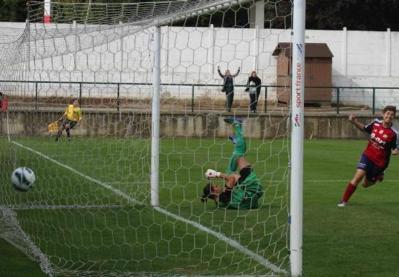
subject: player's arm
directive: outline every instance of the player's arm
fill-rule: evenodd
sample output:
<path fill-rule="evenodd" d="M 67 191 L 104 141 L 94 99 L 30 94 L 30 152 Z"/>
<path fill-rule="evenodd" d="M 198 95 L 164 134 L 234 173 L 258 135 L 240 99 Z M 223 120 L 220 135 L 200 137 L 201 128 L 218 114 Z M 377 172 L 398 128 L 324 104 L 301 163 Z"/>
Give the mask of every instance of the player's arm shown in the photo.
<path fill-rule="evenodd" d="M 78 122 L 79 124 L 82 118 L 82 113 L 80 109 L 78 109 L 77 112 L 78 120 Z"/>
<path fill-rule="evenodd" d="M 217 70 L 219 75 L 220 75 L 221 79 L 222 78 L 226 77 L 221 73 L 220 68 L 221 67 L 217 66 Z"/>
<path fill-rule="evenodd" d="M 235 185 L 240 176 L 237 174 L 233 174 L 229 175 L 221 172 L 217 172 L 217 171 L 212 169 L 208 169 L 205 174 L 205 177 L 208 178 L 215 178 L 224 179 L 225 181 L 225 188 L 229 190 L 231 190 Z"/>
<path fill-rule="evenodd" d="M 239 75 L 240 71 L 240 67 L 238 67 L 238 69 L 236 73 L 236 74 L 233 75 L 233 77 L 237 77 Z"/>
<path fill-rule="evenodd" d="M 56 121 L 60 121 L 59 122 L 63 120 L 67 117 L 67 113 L 68 109 L 66 109 L 62 116 Z"/>
<path fill-rule="evenodd" d="M 393 140 L 391 150 L 392 148 L 391 154 L 394 155 L 399 155 L 399 137 L 397 132 L 395 130 L 395 139 Z"/>
<path fill-rule="evenodd" d="M 233 174 L 229 175 L 222 173 L 220 177 L 221 178 L 223 178 L 225 182 L 225 190 L 232 190 L 236 184 L 239 178 L 239 175 L 235 174 Z"/>
<path fill-rule="evenodd" d="M 357 118 L 352 114 L 350 114 L 349 117 L 349 121 L 359 129 L 359 130 L 364 131 L 365 131 L 365 125 L 357 120 Z"/>
<path fill-rule="evenodd" d="M 250 76 L 247 81 L 247 82 L 246 86 L 245 91 L 249 91 L 250 83 L 250 78 L 251 80 Z"/>
<path fill-rule="evenodd" d="M 68 117 L 69 112 L 70 114 L 70 106 L 66 106 L 68 107 L 66 108 L 64 113 L 59 120 L 60 121 L 64 119 L 67 119 Z"/>

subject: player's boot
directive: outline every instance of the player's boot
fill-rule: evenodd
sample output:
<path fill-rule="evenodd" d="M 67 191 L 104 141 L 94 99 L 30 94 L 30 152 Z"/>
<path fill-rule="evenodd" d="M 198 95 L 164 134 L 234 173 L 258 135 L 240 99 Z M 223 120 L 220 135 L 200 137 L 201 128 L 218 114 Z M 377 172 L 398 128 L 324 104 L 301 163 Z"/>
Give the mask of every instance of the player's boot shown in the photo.
<path fill-rule="evenodd" d="M 340 201 L 337 205 L 339 207 L 345 207 L 347 204 L 348 203 L 344 201 Z"/>
<path fill-rule="evenodd" d="M 382 174 L 378 175 L 375 179 L 376 181 L 381 182 L 382 182 L 384 178 L 384 174 Z"/>

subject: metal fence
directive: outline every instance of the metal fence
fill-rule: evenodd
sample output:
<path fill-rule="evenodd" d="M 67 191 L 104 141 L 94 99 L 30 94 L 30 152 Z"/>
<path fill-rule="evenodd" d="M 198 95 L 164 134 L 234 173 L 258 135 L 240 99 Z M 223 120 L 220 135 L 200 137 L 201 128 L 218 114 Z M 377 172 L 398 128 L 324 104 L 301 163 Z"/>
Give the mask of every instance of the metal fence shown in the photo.
<path fill-rule="evenodd" d="M 0 80 L 0 89 L 12 98 L 26 99 L 25 102 L 37 109 L 42 105 L 47 105 L 43 99 L 48 98 L 54 99 L 59 98 L 78 97 L 83 106 L 90 99 L 102 99 L 108 101 L 107 107 L 111 107 L 119 111 L 123 106 L 122 102 L 128 99 L 151 99 L 152 83 L 126 83 L 78 82 L 46 81 L 28 81 Z M 375 114 L 377 109 L 389 104 L 399 104 L 399 87 L 305 87 L 305 95 L 307 89 L 326 89 L 331 90 L 331 100 L 326 103 L 305 103 L 314 107 L 327 105 L 332 108 L 336 114 L 348 108 L 360 109 L 364 108 Z M 220 93 L 221 84 L 191 84 L 161 83 L 163 98 L 172 98 L 176 101 L 183 101 L 185 109 L 192 112 L 206 110 L 204 102 L 208 105 L 217 98 L 223 103 L 224 93 Z M 275 105 L 279 104 L 278 90 L 290 90 L 290 86 L 261 85 L 261 93 L 258 102 L 259 111 L 265 113 L 272 111 Z M 238 109 L 247 109 L 249 94 L 244 92 L 245 85 L 236 85 L 235 95 Z M 206 101 L 200 98 L 205 95 L 209 97 Z M 290 103 L 279 103 L 288 106 Z M 59 104 L 64 106 L 65 102 Z"/>

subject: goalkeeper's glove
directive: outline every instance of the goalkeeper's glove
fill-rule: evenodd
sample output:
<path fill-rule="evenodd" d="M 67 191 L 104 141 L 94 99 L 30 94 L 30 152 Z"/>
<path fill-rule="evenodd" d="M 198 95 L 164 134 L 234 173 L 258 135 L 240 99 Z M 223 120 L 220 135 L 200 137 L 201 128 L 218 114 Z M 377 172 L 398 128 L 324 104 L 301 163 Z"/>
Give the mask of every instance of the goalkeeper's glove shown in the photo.
<path fill-rule="evenodd" d="M 208 178 L 215 178 L 220 177 L 221 173 L 222 172 L 218 172 L 212 169 L 207 169 L 207 171 L 205 173 L 205 177 Z"/>

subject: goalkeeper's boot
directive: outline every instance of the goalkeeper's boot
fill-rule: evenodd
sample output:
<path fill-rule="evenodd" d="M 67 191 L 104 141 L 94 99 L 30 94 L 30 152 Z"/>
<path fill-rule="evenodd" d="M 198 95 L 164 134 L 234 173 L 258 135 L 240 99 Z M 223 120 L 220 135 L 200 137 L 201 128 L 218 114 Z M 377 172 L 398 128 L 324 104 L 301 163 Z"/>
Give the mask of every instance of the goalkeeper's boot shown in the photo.
<path fill-rule="evenodd" d="M 237 142 L 237 138 L 234 136 L 228 136 L 228 139 L 234 144 L 238 143 Z"/>

